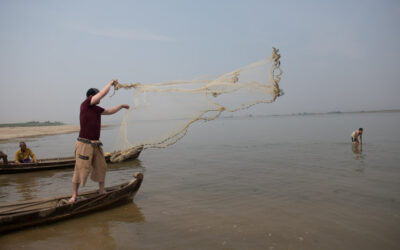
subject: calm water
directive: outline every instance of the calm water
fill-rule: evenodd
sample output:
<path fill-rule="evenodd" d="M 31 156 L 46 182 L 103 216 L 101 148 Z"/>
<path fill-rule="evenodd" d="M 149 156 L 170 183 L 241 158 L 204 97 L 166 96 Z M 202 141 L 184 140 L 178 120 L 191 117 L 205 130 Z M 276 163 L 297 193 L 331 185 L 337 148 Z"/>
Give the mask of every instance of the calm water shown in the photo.
<path fill-rule="evenodd" d="M 134 172 L 144 172 L 144 182 L 133 203 L 113 209 L 45 226 L 37 227 L 0 236 L 0 249 L 239 249 L 400 249 L 400 132 L 400 113 L 362 113 L 357 114 L 345 114 L 239 119 L 225 119 L 195 125 L 186 137 L 177 144 L 166 149 L 144 151 L 138 160 L 110 166 L 105 184 L 109 186 L 129 180 Z M 72 169 L 0 176 L 0 203 L 67 194 L 71 192 Z M 67 134 L 30 139 L 27 143 L 39 158 L 72 155 L 76 134 Z M 111 151 L 119 128 L 108 128 L 101 132 L 106 151 Z M 350 141 L 350 133 L 360 126 L 364 127 L 364 143 L 362 148 L 352 148 Z M 13 158 L 17 142 L 0 144 L 0 149 L 6 152 Z M 97 188 L 96 184 L 89 180 L 88 186 L 80 191 Z"/>

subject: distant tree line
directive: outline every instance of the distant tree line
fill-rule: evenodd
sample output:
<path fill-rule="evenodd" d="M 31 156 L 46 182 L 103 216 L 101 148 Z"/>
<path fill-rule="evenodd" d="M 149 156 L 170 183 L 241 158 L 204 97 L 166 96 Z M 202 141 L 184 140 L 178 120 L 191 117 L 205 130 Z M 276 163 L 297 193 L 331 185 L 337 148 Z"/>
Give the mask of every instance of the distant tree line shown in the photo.
<path fill-rule="evenodd" d="M 41 122 L 37 121 L 28 121 L 30 122 L 18 123 L 12 123 L 0 124 L 0 127 L 25 127 L 42 126 L 55 126 L 64 125 L 66 124 L 61 122 L 55 121 L 53 122 L 49 121 Z"/>

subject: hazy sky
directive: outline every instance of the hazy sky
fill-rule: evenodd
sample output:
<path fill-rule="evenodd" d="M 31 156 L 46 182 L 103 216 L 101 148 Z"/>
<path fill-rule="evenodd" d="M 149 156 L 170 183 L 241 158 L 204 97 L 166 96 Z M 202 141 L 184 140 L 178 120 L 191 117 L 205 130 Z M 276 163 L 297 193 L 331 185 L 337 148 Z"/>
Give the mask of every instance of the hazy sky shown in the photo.
<path fill-rule="evenodd" d="M 222 74 L 270 55 L 272 45 L 280 49 L 283 74 L 281 86 L 285 93 L 275 104 L 258 106 L 255 111 L 268 114 L 282 113 L 390 109 L 400 109 L 400 1 L 254 1 L 250 0 L 176 1 L 30 1 L 0 0 L 0 84 L 1 88 L 0 123 L 40 120 L 60 121 L 77 124 L 79 120 L 79 106 L 85 97 L 86 90 L 91 87 L 102 88 L 109 80 L 116 78 L 123 82 L 142 82 L 151 83 L 179 79 L 192 79 L 198 76 Z M 109 107 L 120 103 L 122 99 L 117 96 L 111 99 L 107 97 L 102 102 L 102 107 Z"/>

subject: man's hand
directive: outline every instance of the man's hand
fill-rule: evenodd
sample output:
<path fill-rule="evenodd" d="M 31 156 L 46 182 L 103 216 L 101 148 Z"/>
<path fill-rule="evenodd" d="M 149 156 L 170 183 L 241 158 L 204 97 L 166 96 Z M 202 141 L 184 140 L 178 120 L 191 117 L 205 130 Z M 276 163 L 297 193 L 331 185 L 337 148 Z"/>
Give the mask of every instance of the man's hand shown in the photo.
<path fill-rule="evenodd" d="M 116 86 L 118 84 L 118 80 L 116 79 L 112 79 L 114 80 L 111 80 L 108 84 L 112 86 Z"/>
<path fill-rule="evenodd" d="M 129 105 L 125 104 L 123 104 L 122 106 L 121 104 L 121 108 L 129 109 L 131 107 Z"/>

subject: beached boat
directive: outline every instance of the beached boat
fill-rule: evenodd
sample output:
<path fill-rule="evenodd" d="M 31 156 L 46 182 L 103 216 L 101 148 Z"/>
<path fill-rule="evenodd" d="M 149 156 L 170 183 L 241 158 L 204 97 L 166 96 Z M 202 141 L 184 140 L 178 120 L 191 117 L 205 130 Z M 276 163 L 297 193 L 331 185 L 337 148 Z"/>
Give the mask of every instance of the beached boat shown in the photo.
<path fill-rule="evenodd" d="M 138 190 L 143 180 L 143 173 L 135 173 L 133 178 L 130 182 L 107 188 L 106 187 L 107 193 L 99 195 L 98 190 L 80 194 L 76 202 L 72 203 L 67 202 L 71 195 L 41 200 L 26 201 L 14 204 L 2 205 L 0 207 L 0 233 L 28 227 L 36 225 L 44 224 L 68 218 L 76 215 L 107 208 L 132 201 L 134 196 Z"/>
<path fill-rule="evenodd" d="M 57 169 L 66 168 L 73 168 L 75 164 L 75 157 L 64 157 L 62 158 L 56 158 L 44 159 L 38 160 L 38 163 L 26 163 L 19 165 L 12 161 L 7 164 L 0 164 L 0 174 L 22 173 L 27 172 L 45 170 Z M 130 156 L 130 159 L 136 159 L 140 154 L 142 150 L 142 147 L 138 147 L 135 153 Z M 109 164 L 111 155 L 109 153 L 105 155 L 106 160 Z"/>

